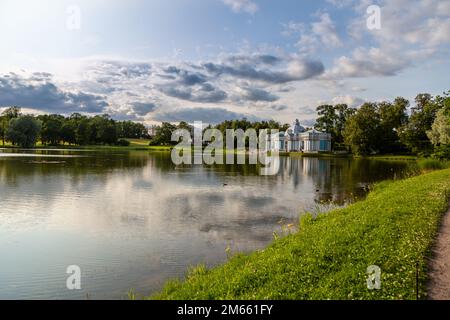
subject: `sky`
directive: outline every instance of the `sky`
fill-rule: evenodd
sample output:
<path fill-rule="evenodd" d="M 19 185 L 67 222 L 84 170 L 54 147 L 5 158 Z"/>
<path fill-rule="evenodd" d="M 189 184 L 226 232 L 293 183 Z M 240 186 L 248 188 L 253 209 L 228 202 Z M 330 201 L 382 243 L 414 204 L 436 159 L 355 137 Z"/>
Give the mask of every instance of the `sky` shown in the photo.
<path fill-rule="evenodd" d="M 134 120 L 150 125 L 161 122 L 198 121 L 213 123 L 246 117 L 250 120 L 276 120 L 288 124 L 299 118 L 303 124 L 313 125 L 318 105 L 344 103 L 356 108 L 366 101 L 383 101 L 402 96 L 412 101 L 418 93 L 440 94 L 450 89 L 450 1 L 426 0 L 276 0 L 0 0 L 0 107 L 17 105 L 32 113 L 59 113 L 68 115 L 75 112 L 93 115 L 107 113 L 117 120 Z"/>

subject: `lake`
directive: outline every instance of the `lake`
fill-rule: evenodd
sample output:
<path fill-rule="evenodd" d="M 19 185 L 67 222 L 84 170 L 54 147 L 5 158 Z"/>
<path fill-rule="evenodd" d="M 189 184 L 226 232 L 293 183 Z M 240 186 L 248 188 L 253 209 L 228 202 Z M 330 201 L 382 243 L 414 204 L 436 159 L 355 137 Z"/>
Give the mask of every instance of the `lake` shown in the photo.
<path fill-rule="evenodd" d="M 377 181 L 402 177 L 417 169 L 414 161 L 389 161 L 339 158 L 331 159 L 284 157 L 280 158 L 280 173 L 275 176 L 259 176 L 257 166 L 247 165 L 185 166 L 177 167 L 171 163 L 170 153 L 141 151 L 107 152 L 83 150 L 4 150 L 0 151 L 0 299 L 123 299 L 131 288 L 142 294 L 148 295 L 160 289 L 167 279 L 183 276 L 188 267 L 202 263 L 213 266 L 227 260 L 227 247 L 233 252 L 249 252 L 264 247 L 272 241 L 275 233 L 282 235 L 286 225 L 297 223 L 300 215 L 308 211 L 316 213 L 360 199 L 366 195 L 369 185 Z M 81 289 L 72 291 L 66 288 L 66 268 L 74 264 L 82 268 Z"/>

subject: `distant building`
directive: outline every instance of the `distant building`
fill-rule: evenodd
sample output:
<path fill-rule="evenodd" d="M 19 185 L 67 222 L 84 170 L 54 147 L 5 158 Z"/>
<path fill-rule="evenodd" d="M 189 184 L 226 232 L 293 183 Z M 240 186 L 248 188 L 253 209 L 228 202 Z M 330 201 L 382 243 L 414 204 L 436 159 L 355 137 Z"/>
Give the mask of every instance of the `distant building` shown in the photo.
<path fill-rule="evenodd" d="M 313 129 L 311 130 L 307 130 L 302 126 L 300 124 L 298 118 L 286 132 L 281 132 L 267 136 L 266 147 L 267 150 L 275 151 L 296 152 L 314 153 L 321 152 L 331 152 L 331 134 Z"/>

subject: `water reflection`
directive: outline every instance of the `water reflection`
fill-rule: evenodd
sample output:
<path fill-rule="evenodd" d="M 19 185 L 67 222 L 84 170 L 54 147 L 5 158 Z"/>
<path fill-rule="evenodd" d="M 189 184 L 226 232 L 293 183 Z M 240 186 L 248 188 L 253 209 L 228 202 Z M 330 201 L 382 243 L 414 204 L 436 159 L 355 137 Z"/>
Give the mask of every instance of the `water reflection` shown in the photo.
<path fill-rule="evenodd" d="M 36 157 L 28 151 L 0 157 L 0 289 L 0 298 L 58 298 L 83 299 L 88 292 L 92 298 L 121 298 L 130 287 L 146 294 L 159 289 L 166 278 L 182 276 L 187 266 L 204 262 L 212 266 L 226 259 L 225 247 L 231 246 L 233 250 L 248 251 L 263 247 L 271 241 L 273 232 L 280 230 L 280 224 L 295 223 L 300 212 L 310 210 L 319 202 L 332 201 L 340 204 L 365 194 L 365 186 L 375 181 L 400 176 L 414 169 L 414 162 L 394 162 L 342 159 L 296 158 L 280 158 L 280 173 L 275 176 L 258 176 L 259 168 L 254 165 L 174 166 L 168 153 L 128 152 L 101 152 L 41 150 Z M 83 270 L 83 290 L 79 292 L 65 290 L 65 267 L 78 264 Z"/>

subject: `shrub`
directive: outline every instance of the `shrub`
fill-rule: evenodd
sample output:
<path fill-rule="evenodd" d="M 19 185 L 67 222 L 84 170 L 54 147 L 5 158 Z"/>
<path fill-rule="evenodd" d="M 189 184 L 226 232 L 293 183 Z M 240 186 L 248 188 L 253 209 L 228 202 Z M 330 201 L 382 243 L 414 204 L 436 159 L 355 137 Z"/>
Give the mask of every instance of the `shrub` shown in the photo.
<path fill-rule="evenodd" d="M 439 170 L 443 169 L 448 168 L 449 164 L 446 162 L 435 159 L 424 159 L 417 162 L 420 168 L 421 169 L 426 171 L 433 170 Z"/>
<path fill-rule="evenodd" d="M 128 146 L 130 145 L 130 141 L 129 141 L 125 139 L 119 139 L 116 144 L 119 146 Z"/>
<path fill-rule="evenodd" d="M 450 145 L 442 145 L 437 147 L 436 146 L 434 154 L 432 155 L 434 159 L 435 158 L 441 160 L 450 160 Z"/>

